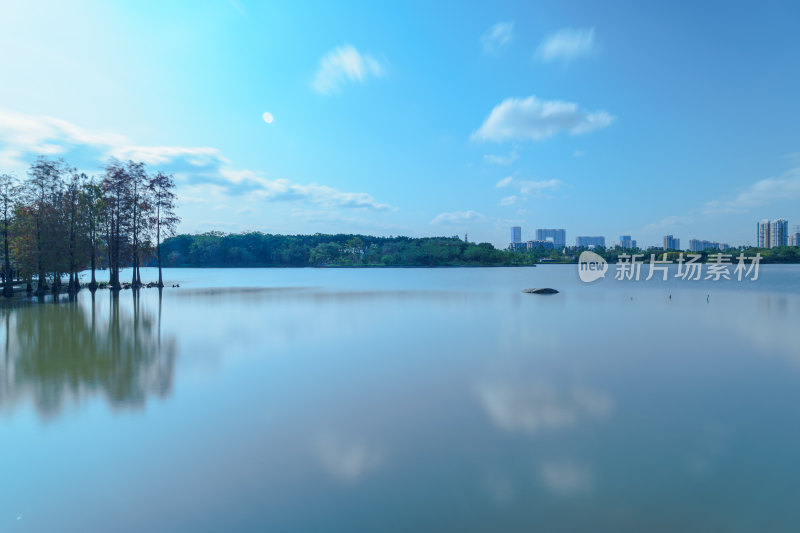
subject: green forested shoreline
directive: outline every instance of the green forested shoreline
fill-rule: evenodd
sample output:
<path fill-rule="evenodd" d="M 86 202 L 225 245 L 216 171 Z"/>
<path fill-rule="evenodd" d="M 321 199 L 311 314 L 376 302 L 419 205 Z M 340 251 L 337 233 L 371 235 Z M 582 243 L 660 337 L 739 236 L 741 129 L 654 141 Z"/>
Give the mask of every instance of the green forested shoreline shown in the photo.
<path fill-rule="evenodd" d="M 496 249 L 489 243 L 467 243 L 457 237 L 428 237 L 424 238 L 396 237 L 379 237 L 350 234 L 279 235 L 256 232 L 225 234 L 220 231 L 193 235 L 179 235 L 166 239 L 161 246 L 164 266 L 175 267 L 353 267 L 375 266 L 388 267 L 404 266 L 421 267 L 444 266 L 500 266 L 529 265 L 535 262 L 535 257 Z"/>
<path fill-rule="evenodd" d="M 563 263 L 574 263 L 585 248 L 569 248 L 565 250 L 548 250 L 540 248 L 524 252 L 499 250 L 489 243 L 469 243 L 457 237 L 380 237 L 351 234 L 280 235 L 257 232 L 236 233 L 208 232 L 200 234 L 182 234 L 166 239 L 161 246 L 164 266 L 173 267 L 424 267 L 447 266 L 525 266 L 544 262 Z M 763 263 L 800 263 L 800 247 L 782 247 L 771 249 L 732 249 L 724 252 L 735 256 L 743 252 L 748 258 L 760 252 Z M 610 262 L 617 262 L 620 254 L 642 254 L 645 261 L 655 252 L 661 260 L 663 251 L 628 250 L 596 248 L 596 252 Z M 705 261 L 714 256 L 714 251 L 699 252 Z M 680 251 L 668 251 L 668 259 L 675 261 Z"/>

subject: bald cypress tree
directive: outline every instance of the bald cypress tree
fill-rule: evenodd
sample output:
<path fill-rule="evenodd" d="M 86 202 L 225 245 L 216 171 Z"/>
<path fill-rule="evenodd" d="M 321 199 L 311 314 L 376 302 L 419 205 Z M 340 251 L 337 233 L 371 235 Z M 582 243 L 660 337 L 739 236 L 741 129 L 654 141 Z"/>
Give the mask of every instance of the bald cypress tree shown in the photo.
<path fill-rule="evenodd" d="M 3 242 L 4 264 L 4 273 L 3 296 L 8 297 L 13 296 L 13 283 L 10 258 L 9 233 L 10 223 L 14 205 L 14 198 L 17 191 L 16 182 L 13 177 L 7 174 L 0 175 L 0 208 L 2 211 L 2 228 Z"/>
<path fill-rule="evenodd" d="M 155 228 L 156 240 L 156 251 L 158 267 L 158 287 L 163 288 L 161 249 L 160 245 L 162 237 L 168 237 L 174 235 L 176 227 L 180 220 L 175 214 L 176 202 L 176 196 L 174 192 L 175 185 L 173 176 L 158 171 L 150 180 L 148 187 L 152 204 L 151 208 L 152 220 L 151 225 Z"/>

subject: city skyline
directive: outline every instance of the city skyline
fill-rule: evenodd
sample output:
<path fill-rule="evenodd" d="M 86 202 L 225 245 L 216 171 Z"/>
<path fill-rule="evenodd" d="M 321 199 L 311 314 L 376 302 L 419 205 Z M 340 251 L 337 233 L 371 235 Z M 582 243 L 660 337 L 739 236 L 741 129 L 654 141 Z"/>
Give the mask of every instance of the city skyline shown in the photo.
<path fill-rule="evenodd" d="M 519 226 L 571 227 L 574 235 L 635 235 L 641 244 L 658 244 L 666 233 L 707 236 L 734 244 L 754 244 L 752 221 L 764 216 L 800 220 L 800 140 L 797 133 L 800 103 L 796 96 L 800 43 L 790 39 L 800 6 L 772 1 L 753 6 L 674 3 L 657 6 L 632 3 L 615 11 L 586 0 L 569 5 L 502 2 L 459 9 L 457 3 L 384 5 L 360 3 L 357 10 L 317 3 L 265 4 L 243 0 L 215 2 L 123 3 L 37 1 L 5 5 L 0 25 L 1 66 L 6 83 L 0 85 L 0 170 L 22 178 L 37 154 L 64 158 L 91 174 L 99 173 L 109 156 L 138 159 L 176 176 L 182 232 L 254 230 L 275 233 L 332 232 L 420 236 L 469 234 L 473 240 L 504 247 L 506 227 Z"/>
<path fill-rule="evenodd" d="M 795 225 L 793 229 L 789 231 L 789 222 L 786 218 L 772 220 L 764 219 L 757 222 L 755 246 L 761 248 L 774 248 L 784 246 L 800 246 L 800 225 Z M 636 248 L 643 249 L 660 248 L 666 250 L 678 250 L 701 251 L 711 249 L 716 249 L 724 251 L 732 247 L 747 246 L 738 244 L 694 238 L 688 240 L 688 247 L 681 247 L 681 239 L 671 234 L 662 236 L 661 245 L 641 245 L 630 235 L 620 235 L 619 240 L 608 243 L 608 247 L 619 247 L 625 249 Z M 547 229 L 537 228 L 532 230 L 535 235 L 535 239 L 523 239 L 522 226 L 512 226 L 511 231 L 511 240 L 506 247 L 513 249 L 528 249 L 535 247 L 536 243 L 550 243 L 555 247 L 561 247 L 566 246 L 567 233 L 565 228 L 553 229 Z M 575 238 L 575 247 L 592 247 L 599 246 L 606 247 L 605 236 L 599 235 L 590 236 L 578 234 Z M 527 247 L 522 245 L 527 243 Z"/>

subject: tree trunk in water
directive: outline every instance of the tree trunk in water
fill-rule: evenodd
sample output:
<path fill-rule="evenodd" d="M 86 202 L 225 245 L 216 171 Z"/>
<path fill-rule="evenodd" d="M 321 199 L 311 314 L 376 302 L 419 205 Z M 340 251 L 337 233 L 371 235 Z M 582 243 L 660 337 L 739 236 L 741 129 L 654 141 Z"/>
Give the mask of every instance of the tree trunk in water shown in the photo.
<path fill-rule="evenodd" d="M 36 290 L 37 295 L 42 296 L 45 294 L 48 289 L 46 282 L 46 277 L 43 271 L 38 274 L 37 292 Z"/>
<path fill-rule="evenodd" d="M 118 291 L 121 289 L 119 277 L 120 241 L 119 221 L 118 220 L 119 214 L 117 214 L 116 228 L 114 232 L 113 253 L 113 267 L 112 290 Z"/>
<path fill-rule="evenodd" d="M 91 271 L 91 281 L 89 287 L 90 291 L 94 292 L 97 288 L 97 284 L 95 274 L 95 254 L 96 252 L 94 247 L 92 247 L 91 256 L 91 266 L 90 264 Z"/>
<path fill-rule="evenodd" d="M 162 267 L 160 249 L 160 242 L 157 241 L 157 251 L 158 273 L 158 288 L 160 289 L 164 287 L 162 275 Z"/>
<path fill-rule="evenodd" d="M 132 273 L 132 279 L 131 284 L 132 288 L 136 288 L 136 254 L 135 247 L 134 250 L 133 254 Z"/>
<path fill-rule="evenodd" d="M 5 259 L 3 295 L 6 297 L 13 297 L 13 279 L 10 263 L 8 239 L 8 221 L 6 217 L 5 223 L 4 238 L 4 255 Z"/>

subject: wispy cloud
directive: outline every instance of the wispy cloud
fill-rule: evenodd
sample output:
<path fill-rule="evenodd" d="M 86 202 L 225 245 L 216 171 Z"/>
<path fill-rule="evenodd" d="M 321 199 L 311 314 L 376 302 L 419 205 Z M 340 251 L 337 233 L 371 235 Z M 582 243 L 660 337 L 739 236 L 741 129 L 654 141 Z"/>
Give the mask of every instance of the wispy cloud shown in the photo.
<path fill-rule="evenodd" d="M 506 166 L 510 165 L 518 159 L 519 155 L 516 149 L 513 149 L 507 156 L 501 155 L 489 154 L 485 154 L 483 157 L 485 162 L 499 165 Z"/>
<path fill-rule="evenodd" d="M 16 169 L 22 173 L 27 165 L 39 154 L 64 157 L 74 164 L 91 172 L 100 170 L 109 157 L 140 160 L 161 170 L 175 174 L 178 186 L 182 188 L 189 203 L 196 203 L 211 192 L 228 196 L 250 195 L 251 199 L 269 201 L 301 201 L 321 206 L 379 211 L 391 211 L 393 207 L 375 200 L 370 194 L 363 192 L 345 192 L 330 186 L 313 183 L 299 184 L 285 178 L 267 179 L 263 171 L 234 168 L 230 160 L 214 147 L 150 146 L 134 144 L 124 136 L 116 134 L 99 134 L 86 130 L 67 121 L 51 117 L 35 117 L 0 109 L 0 167 L 4 169 Z"/>
<path fill-rule="evenodd" d="M 509 176 L 500 180 L 496 184 L 496 188 L 505 188 L 512 187 L 517 189 L 521 195 L 532 197 L 541 197 L 545 191 L 557 189 L 565 183 L 557 179 L 543 180 L 522 180 L 518 179 L 513 176 Z M 513 205 L 517 202 L 502 204 L 501 200 L 501 205 Z"/>
<path fill-rule="evenodd" d="M 676 227 L 684 226 L 692 222 L 691 218 L 684 216 L 667 216 L 656 222 L 647 224 L 639 230 L 633 233 L 644 233 L 653 232 L 659 230 L 670 230 Z"/>
<path fill-rule="evenodd" d="M 513 41 L 513 22 L 499 22 L 487 29 L 481 36 L 481 43 L 484 49 L 488 53 L 496 53 L 508 46 Z"/>
<path fill-rule="evenodd" d="M 231 163 L 228 159 L 223 156 L 218 149 L 209 147 L 152 146 L 123 146 L 111 150 L 111 155 L 119 159 L 131 159 L 143 162 L 150 165 L 157 165 L 166 164 L 178 159 L 185 159 L 190 165 L 199 167 L 222 163 Z"/>
<path fill-rule="evenodd" d="M 505 197 L 500 200 L 500 205 L 503 206 L 511 206 L 515 205 L 520 201 L 519 197 L 515 195 L 510 195 L 512 196 Z"/>
<path fill-rule="evenodd" d="M 579 108 L 578 104 L 557 100 L 542 100 L 533 95 L 527 98 L 508 98 L 496 106 L 478 130 L 471 135 L 473 140 L 499 142 L 513 140 L 521 140 L 541 141 L 562 132 L 578 135 L 609 126 L 617 118 L 605 111 L 587 111 Z"/>
<path fill-rule="evenodd" d="M 445 212 L 436 216 L 431 222 L 432 225 L 453 225 L 469 223 L 484 220 L 485 216 L 472 210 L 465 211 Z"/>
<path fill-rule="evenodd" d="M 571 29 L 567 28 L 554 33 L 548 36 L 538 47 L 535 54 L 536 59 L 545 62 L 550 62 L 559 60 L 564 61 L 568 61 L 580 57 L 591 55 L 595 49 L 595 32 L 594 28 L 581 29 Z"/>
<path fill-rule="evenodd" d="M 322 94 L 333 94 L 341 92 L 342 85 L 355 82 L 364 83 L 369 77 L 380 77 L 385 75 L 386 69 L 382 62 L 370 55 L 360 53 L 354 46 L 347 44 L 333 49 L 321 58 L 319 66 L 312 83 L 312 88 Z"/>
<path fill-rule="evenodd" d="M 743 212 L 751 208 L 761 206 L 777 200 L 800 199 L 800 167 L 794 167 L 777 177 L 773 177 L 760 180 L 752 184 L 732 199 L 720 199 L 707 202 L 703 209 L 704 214 L 712 215 Z"/>

